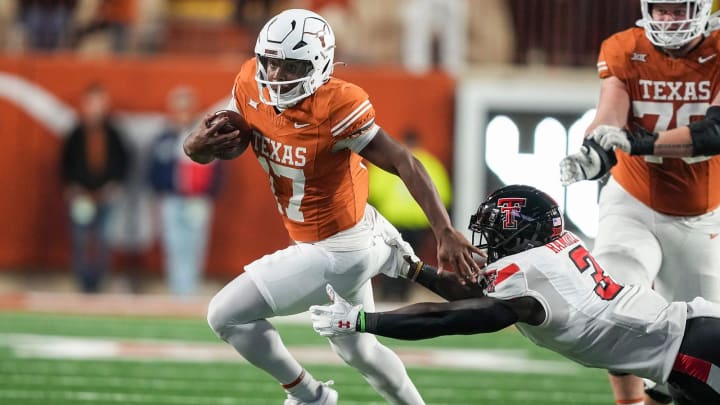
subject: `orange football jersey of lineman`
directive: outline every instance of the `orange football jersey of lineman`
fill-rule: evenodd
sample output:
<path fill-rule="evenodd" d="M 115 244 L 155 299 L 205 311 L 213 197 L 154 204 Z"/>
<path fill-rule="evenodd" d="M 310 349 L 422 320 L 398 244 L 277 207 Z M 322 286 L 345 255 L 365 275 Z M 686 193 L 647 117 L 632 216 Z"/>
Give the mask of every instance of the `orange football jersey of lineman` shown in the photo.
<path fill-rule="evenodd" d="M 708 107 L 720 89 L 720 32 L 714 31 L 697 47 L 684 58 L 673 59 L 651 44 L 646 37 L 643 28 L 631 28 L 610 37 L 603 42 L 598 59 L 598 71 L 600 78 L 615 76 L 625 84 L 631 100 L 628 127 L 632 130 L 634 123 L 639 123 L 647 130 L 655 132 L 687 125 L 692 122 L 703 118 Z M 618 164 L 612 170 L 612 175 L 630 194 L 658 212 L 678 216 L 695 216 L 711 211 L 720 205 L 720 156 L 685 158 L 662 158 L 651 156 L 632 156 L 617 150 Z"/>
<path fill-rule="evenodd" d="M 256 63 L 254 58 L 244 63 L 235 81 L 234 95 L 236 106 L 253 130 L 252 148 L 260 164 L 269 175 L 271 188 L 274 194 L 286 228 L 293 240 L 305 242 L 319 241 L 357 224 L 363 216 L 368 196 L 368 171 L 362 163 L 362 157 L 337 143 L 350 137 L 367 136 L 365 129 L 374 126 L 375 112 L 366 92 L 356 85 L 334 78 L 318 88 L 314 94 L 302 100 L 295 106 L 277 114 L 274 107 L 261 103 L 255 78 Z"/>

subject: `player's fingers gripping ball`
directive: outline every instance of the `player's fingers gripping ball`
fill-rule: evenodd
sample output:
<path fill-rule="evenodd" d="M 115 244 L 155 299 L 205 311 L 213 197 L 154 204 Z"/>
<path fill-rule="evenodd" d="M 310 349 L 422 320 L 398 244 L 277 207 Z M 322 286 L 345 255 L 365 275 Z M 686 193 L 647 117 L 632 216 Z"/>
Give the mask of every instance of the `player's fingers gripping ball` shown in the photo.
<path fill-rule="evenodd" d="M 250 143 L 252 135 L 252 130 L 242 115 L 234 111 L 228 110 L 221 110 L 214 113 L 212 117 L 205 123 L 208 128 L 219 125 L 216 132 L 216 145 L 214 153 L 215 157 L 222 159 L 231 159 L 237 157 L 245 151 Z M 219 123 L 225 121 L 223 125 Z"/>

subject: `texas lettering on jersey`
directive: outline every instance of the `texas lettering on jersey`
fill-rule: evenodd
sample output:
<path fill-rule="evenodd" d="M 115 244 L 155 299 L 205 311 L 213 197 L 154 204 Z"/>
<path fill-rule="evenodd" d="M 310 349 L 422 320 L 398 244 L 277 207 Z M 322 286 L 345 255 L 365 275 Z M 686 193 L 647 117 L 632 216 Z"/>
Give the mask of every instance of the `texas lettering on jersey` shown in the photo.
<path fill-rule="evenodd" d="M 278 141 L 265 137 L 260 133 L 256 131 L 253 133 L 252 146 L 254 151 L 257 156 L 261 156 L 273 162 L 288 166 L 303 168 L 307 161 L 306 157 L 307 151 L 307 147 L 296 147 L 292 145 L 288 145 Z"/>
<path fill-rule="evenodd" d="M 351 145 L 363 144 L 376 133 L 369 128 L 374 128 L 375 111 L 365 91 L 353 84 L 334 78 L 319 88 L 315 93 L 292 108 L 279 112 L 271 106 L 261 103 L 255 78 L 256 63 L 254 58 L 244 63 L 236 78 L 233 95 L 236 106 L 253 130 L 252 148 L 259 163 L 268 174 L 272 191 L 285 226 L 293 240 L 304 242 L 319 241 L 357 224 L 364 214 L 368 191 L 368 174 L 361 157 L 350 149 Z"/>
<path fill-rule="evenodd" d="M 711 102 L 711 82 L 707 80 L 697 82 L 693 81 L 666 81 L 641 79 L 637 81 L 641 90 L 641 96 L 643 100 L 666 101 L 702 101 Z"/>
<path fill-rule="evenodd" d="M 671 58 L 655 47 L 648 41 L 642 28 L 635 27 L 616 34 L 603 42 L 598 60 L 598 71 L 600 78 L 615 77 L 624 83 L 632 101 L 632 110 L 628 127 L 639 124 L 652 133 L 687 125 L 692 122 L 703 118 L 708 107 L 720 91 L 720 64 L 713 62 L 720 53 L 720 32 L 714 31 L 695 49 L 684 58 Z M 655 210 L 665 214 L 681 216 L 691 216 L 703 214 L 720 206 L 720 188 L 712 186 L 720 181 L 720 157 L 666 158 L 651 156 L 631 156 L 621 151 L 617 151 L 618 163 L 612 170 L 613 177 L 632 195 Z"/>

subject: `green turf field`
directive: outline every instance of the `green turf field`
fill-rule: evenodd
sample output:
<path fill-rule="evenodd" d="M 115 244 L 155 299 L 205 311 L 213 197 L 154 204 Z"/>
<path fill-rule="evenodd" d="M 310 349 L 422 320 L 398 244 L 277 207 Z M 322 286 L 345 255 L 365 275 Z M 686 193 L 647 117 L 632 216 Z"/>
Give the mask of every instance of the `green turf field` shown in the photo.
<path fill-rule="evenodd" d="M 281 404 L 285 396 L 272 378 L 243 362 L 210 332 L 203 319 L 132 318 L 0 312 L 0 404 L 185 404 L 189 405 L 234 404 Z M 579 367 L 550 352 L 533 346 L 512 328 L 497 334 L 441 338 L 425 341 L 410 342 L 381 339 L 400 354 L 408 365 L 408 371 L 428 404 L 534 404 L 613 404 L 604 371 Z M 325 340 L 314 333 L 309 325 L 279 324 L 278 328 L 290 350 L 302 357 L 307 369 L 320 380 L 333 379 L 342 404 L 384 404 L 382 400 L 352 368 L 337 363 Z M 428 365 L 431 352 L 435 359 L 448 359 L 446 364 Z"/>

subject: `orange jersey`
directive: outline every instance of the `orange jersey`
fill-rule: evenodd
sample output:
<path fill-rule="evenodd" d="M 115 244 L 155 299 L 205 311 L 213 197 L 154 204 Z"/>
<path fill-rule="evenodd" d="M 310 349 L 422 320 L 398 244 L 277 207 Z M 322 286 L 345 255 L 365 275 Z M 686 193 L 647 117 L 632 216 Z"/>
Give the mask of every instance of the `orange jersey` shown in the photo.
<path fill-rule="evenodd" d="M 642 28 L 632 28 L 609 37 L 602 44 L 598 60 L 598 73 L 601 78 L 615 76 L 625 84 L 631 100 L 628 128 L 637 122 L 652 133 L 687 125 L 692 122 L 703 118 L 708 107 L 720 89 L 720 32 L 714 32 L 684 58 L 671 58 L 650 43 Z M 720 205 L 720 156 L 684 158 L 662 158 L 651 156 L 632 156 L 617 150 L 618 163 L 611 172 L 615 179 L 633 196 L 660 213 L 679 216 L 695 216 L 711 211 Z"/>
<path fill-rule="evenodd" d="M 254 58 L 244 63 L 236 79 L 234 93 L 236 106 L 253 130 L 252 148 L 261 165 L 269 175 L 271 186 L 286 228 L 293 240 L 305 242 L 319 241 L 358 223 L 363 216 L 368 196 L 368 174 L 360 156 L 346 147 L 347 141 L 359 141 L 353 137 L 371 136 L 372 132 L 361 130 L 374 126 L 375 112 L 366 92 L 356 85 L 334 78 L 323 85 L 312 95 L 293 107 L 279 113 L 271 106 L 261 103 L 255 78 L 256 63 Z"/>

